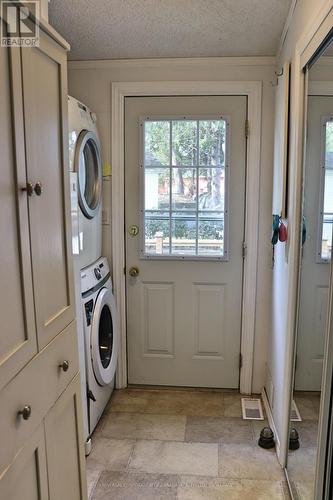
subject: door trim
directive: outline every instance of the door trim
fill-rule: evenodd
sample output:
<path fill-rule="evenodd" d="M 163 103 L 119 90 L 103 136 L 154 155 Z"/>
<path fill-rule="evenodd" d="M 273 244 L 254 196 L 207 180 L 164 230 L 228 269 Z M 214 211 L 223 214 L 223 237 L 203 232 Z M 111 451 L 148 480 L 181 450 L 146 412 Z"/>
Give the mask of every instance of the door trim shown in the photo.
<path fill-rule="evenodd" d="M 111 145 L 113 170 L 112 175 L 112 238 L 113 276 L 114 288 L 119 317 L 120 345 L 116 381 L 116 388 L 123 388 L 127 386 L 126 290 L 124 226 L 125 222 L 124 203 L 124 171 L 125 167 L 124 158 L 124 112 L 125 98 L 132 96 L 140 97 L 149 96 L 174 96 L 245 95 L 248 99 L 247 115 L 250 126 L 250 132 L 247 139 L 245 228 L 246 255 L 244 260 L 243 281 L 241 347 L 242 365 L 240 371 L 240 392 L 244 394 L 252 394 L 252 384 L 256 310 L 257 272 L 259 221 L 260 156 L 261 146 L 261 125 L 262 81 L 171 81 L 167 82 L 157 81 L 155 82 L 112 82 L 111 87 L 111 128 L 112 132 Z"/>

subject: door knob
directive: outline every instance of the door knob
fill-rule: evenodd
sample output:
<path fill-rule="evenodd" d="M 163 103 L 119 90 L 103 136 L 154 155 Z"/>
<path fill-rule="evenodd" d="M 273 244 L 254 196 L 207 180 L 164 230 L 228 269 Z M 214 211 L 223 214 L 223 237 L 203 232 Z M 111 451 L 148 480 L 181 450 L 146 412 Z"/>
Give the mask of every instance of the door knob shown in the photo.
<path fill-rule="evenodd" d="M 59 363 L 59 368 L 60 368 L 65 372 L 67 372 L 69 368 L 69 361 L 65 360 L 60 364 Z"/>
<path fill-rule="evenodd" d="M 136 225 L 131 225 L 128 230 L 129 234 L 132 236 L 137 236 L 139 233 L 139 227 Z"/>
<path fill-rule="evenodd" d="M 28 182 L 27 182 L 25 187 L 22 187 L 21 190 L 27 192 L 28 197 L 29 196 L 32 196 L 34 191 L 34 189 L 32 183 Z"/>
<path fill-rule="evenodd" d="M 18 415 L 22 415 L 22 417 L 24 420 L 28 420 L 30 418 L 31 414 L 31 406 L 27 405 L 25 405 L 22 410 L 18 411 Z"/>
<path fill-rule="evenodd" d="M 139 274 L 139 268 L 135 266 L 134 266 L 132 267 L 131 267 L 129 271 L 129 275 L 132 277 L 137 277 Z"/>
<path fill-rule="evenodd" d="M 34 187 L 34 191 L 37 196 L 41 196 L 42 192 L 42 186 L 41 182 L 38 181 L 35 185 Z"/>

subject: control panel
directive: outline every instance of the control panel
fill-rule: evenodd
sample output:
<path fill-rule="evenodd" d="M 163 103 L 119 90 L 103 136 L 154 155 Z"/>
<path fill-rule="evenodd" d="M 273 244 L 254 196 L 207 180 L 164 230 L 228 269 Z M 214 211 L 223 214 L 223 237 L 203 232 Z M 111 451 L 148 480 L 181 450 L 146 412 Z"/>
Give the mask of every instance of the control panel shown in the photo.
<path fill-rule="evenodd" d="M 82 294 L 92 289 L 101 282 L 110 272 L 108 263 L 106 257 L 102 257 L 93 264 L 81 270 L 81 292 Z"/>

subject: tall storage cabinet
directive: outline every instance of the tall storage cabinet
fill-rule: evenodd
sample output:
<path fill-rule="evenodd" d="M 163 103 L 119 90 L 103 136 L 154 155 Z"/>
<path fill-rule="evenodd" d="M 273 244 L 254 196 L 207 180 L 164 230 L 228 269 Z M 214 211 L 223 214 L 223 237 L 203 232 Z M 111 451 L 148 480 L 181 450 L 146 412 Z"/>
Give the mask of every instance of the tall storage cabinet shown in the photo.
<path fill-rule="evenodd" d="M 76 331 L 71 250 L 69 179 L 68 162 L 66 45 L 47 25 L 40 33 L 40 46 L 32 48 L 14 48 L 0 47 L 0 149 L 1 153 L 0 198 L 0 271 L 1 280 L 0 312 L 2 320 L 0 339 L 0 426 L 2 437 L 0 452 L 0 498 L 8 500 L 57 499 L 86 500 L 86 486 Z M 6 22 L 1 18 L 2 28 L 6 30 Z"/>

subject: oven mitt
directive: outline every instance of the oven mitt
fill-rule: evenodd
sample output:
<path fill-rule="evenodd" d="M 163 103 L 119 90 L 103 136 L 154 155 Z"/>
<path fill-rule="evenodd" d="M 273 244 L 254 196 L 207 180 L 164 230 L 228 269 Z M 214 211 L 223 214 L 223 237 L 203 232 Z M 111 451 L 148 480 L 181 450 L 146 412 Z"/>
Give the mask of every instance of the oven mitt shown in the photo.
<path fill-rule="evenodd" d="M 281 242 L 285 242 L 287 239 L 287 229 L 284 223 L 282 222 L 281 221 L 279 228 L 279 241 Z"/>
<path fill-rule="evenodd" d="M 271 241 L 273 246 L 275 246 L 277 243 L 279 239 L 279 231 L 280 219 L 279 215 L 273 215 L 272 233 L 272 237 Z"/>

